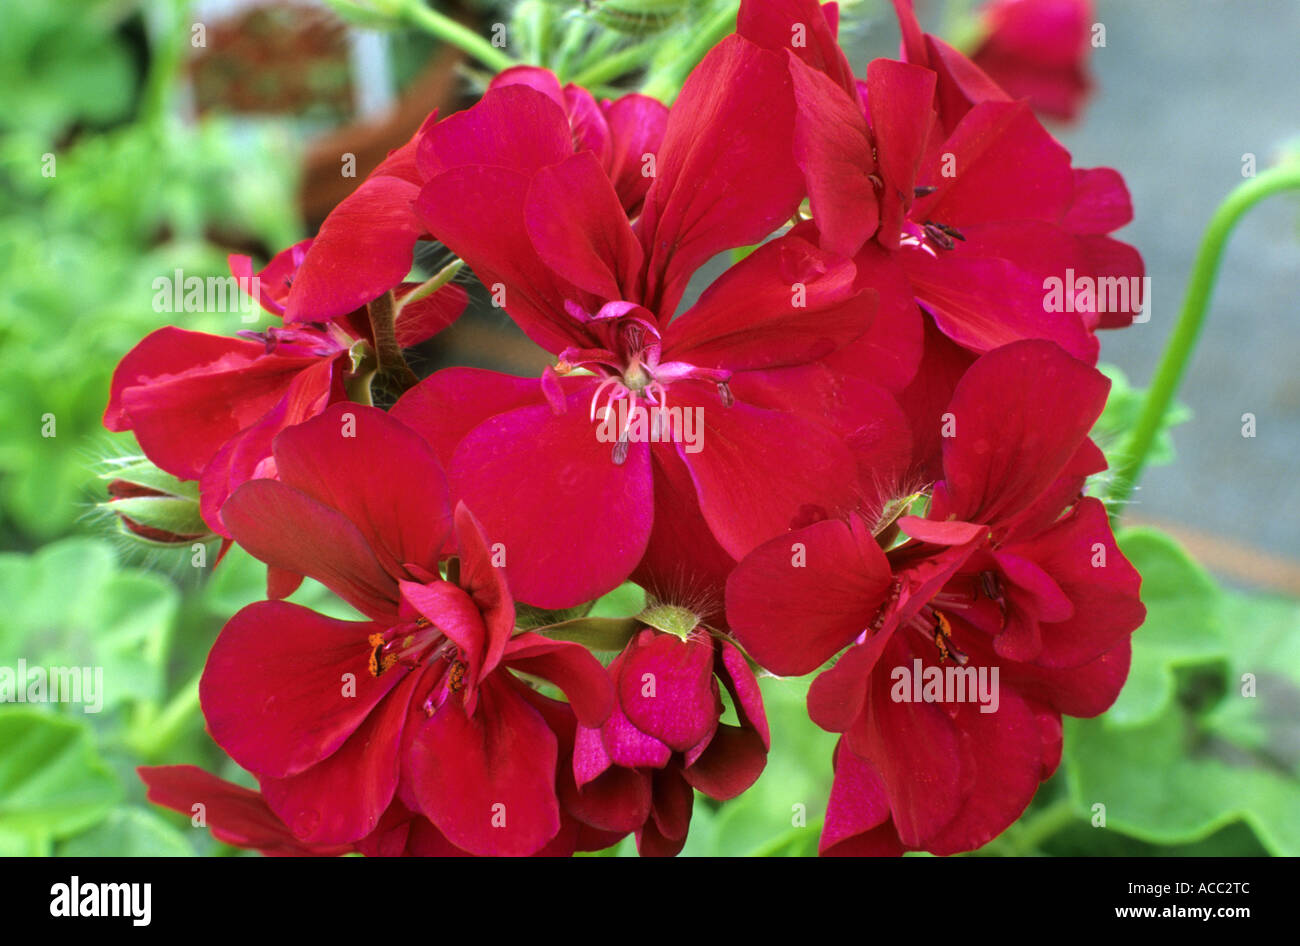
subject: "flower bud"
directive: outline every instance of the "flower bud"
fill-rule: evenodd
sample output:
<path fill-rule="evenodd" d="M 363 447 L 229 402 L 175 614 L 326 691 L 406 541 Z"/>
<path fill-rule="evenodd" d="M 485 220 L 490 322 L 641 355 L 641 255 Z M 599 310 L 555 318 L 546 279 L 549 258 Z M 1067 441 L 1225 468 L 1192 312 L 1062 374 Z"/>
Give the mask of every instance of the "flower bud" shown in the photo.
<path fill-rule="evenodd" d="M 157 468 L 146 459 L 132 459 L 99 476 L 107 482 L 108 500 L 98 505 L 116 517 L 123 532 L 148 543 L 162 545 L 182 545 L 212 539 L 212 533 L 200 515 L 197 483 L 183 481 Z"/>

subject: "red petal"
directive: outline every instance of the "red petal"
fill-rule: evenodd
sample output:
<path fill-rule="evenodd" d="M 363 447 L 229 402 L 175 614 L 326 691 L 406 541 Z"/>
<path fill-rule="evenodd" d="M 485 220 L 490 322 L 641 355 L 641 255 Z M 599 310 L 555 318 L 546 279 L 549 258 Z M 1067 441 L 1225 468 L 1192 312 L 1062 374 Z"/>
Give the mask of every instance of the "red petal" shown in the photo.
<path fill-rule="evenodd" d="M 456 846 L 478 855 L 525 856 L 539 851 L 560 829 L 560 813 L 555 791 L 557 740 L 538 712 L 508 683 L 492 677 L 483 683 L 477 713 L 467 718 L 462 701 L 448 698 L 416 734 L 407 758 L 407 771 L 423 812 Z"/>
<path fill-rule="evenodd" d="M 842 520 L 827 520 L 765 542 L 742 561 L 727 581 L 727 615 L 737 639 L 760 665 L 781 676 L 798 676 L 815 670 L 869 627 L 883 603 L 890 584 L 890 569 L 883 552 L 869 537 L 863 542 Z"/>
<path fill-rule="evenodd" d="M 372 623 L 335 620 L 288 602 L 260 602 L 242 609 L 228 622 L 213 645 L 199 686 L 202 707 L 210 735 L 242 766 L 262 777 L 283 777 L 296 774 L 336 752 L 405 674 L 396 669 L 376 677 L 367 671 L 367 635 L 384 629 Z"/>

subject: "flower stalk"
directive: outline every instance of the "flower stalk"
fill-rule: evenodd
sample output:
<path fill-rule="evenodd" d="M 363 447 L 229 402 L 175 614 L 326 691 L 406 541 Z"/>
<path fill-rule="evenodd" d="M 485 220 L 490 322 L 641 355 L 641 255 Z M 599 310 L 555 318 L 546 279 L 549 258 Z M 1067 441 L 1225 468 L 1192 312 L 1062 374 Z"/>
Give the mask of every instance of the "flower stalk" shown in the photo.
<path fill-rule="evenodd" d="M 1118 521 L 1120 511 L 1136 486 L 1166 414 L 1176 395 L 1202 329 L 1228 238 L 1243 215 L 1259 202 L 1276 193 L 1300 189 L 1300 163 L 1291 163 L 1268 170 L 1238 186 L 1217 208 L 1207 228 L 1193 266 L 1181 312 L 1149 388 L 1138 419 L 1125 441 L 1106 495 L 1106 501 L 1112 509 L 1112 520 Z"/>

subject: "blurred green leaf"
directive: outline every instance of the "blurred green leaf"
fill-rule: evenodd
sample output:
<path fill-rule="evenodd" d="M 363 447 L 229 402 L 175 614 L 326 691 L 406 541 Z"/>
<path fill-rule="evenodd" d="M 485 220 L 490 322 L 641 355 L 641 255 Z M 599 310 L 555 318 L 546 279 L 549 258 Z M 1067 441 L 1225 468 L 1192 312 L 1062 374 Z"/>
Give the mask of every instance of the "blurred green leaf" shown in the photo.
<path fill-rule="evenodd" d="M 1209 575 L 1172 539 L 1152 528 L 1125 529 L 1117 538 L 1121 550 L 1142 575 L 1141 597 L 1147 608 L 1147 619 L 1132 637 L 1132 661 L 1129 677 L 1117 701 L 1106 715 L 1112 725 L 1135 725 L 1154 718 L 1168 706 L 1174 694 L 1174 669 L 1225 659 L 1228 645 L 1223 635 L 1221 613 L 1222 595 Z"/>
<path fill-rule="evenodd" d="M 1148 620 L 1133 637 L 1133 672 L 1112 710 L 1093 720 L 1066 719 L 1064 759 L 1071 796 L 1084 812 L 1104 804 L 1107 826 L 1150 845 L 1197 844 L 1236 823 L 1247 825 L 1269 853 L 1300 855 L 1300 758 L 1295 721 L 1300 701 L 1300 607 L 1292 602 L 1223 593 L 1172 539 L 1151 529 L 1132 529 L 1119 535 L 1120 546 L 1143 575 L 1142 596 L 1148 607 Z"/>
<path fill-rule="evenodd" d="M 34 709 L 9 707 L 0 711 L 0 835 L 37 845 L 83 831 L 103 818 L 119 798 L 120 788 L 110 770 L 96 752 L 89 727 L 83 722 Z"/>
<path fill-rule="evenodd" d="M 125 701 L 152 701 L 161 696 L 166 646 L 180 605 L 177 589 L 160 576 L 137 569 L 119 569 L 107 542 L 77 537 L 46 546 L 34 555 L 0 554 L 0 585 L 9 609 L 6 620 L 0 628 L 0 652 L 23 658 L 29 667 L 102 668 L 102 709 L 110 709 Z"/>
<path fill-rule="evenodd" d="M 120 808 L 113 811 L 94 828 L 67 841 L 58 850 L 59 856 L 78 857 L 186 857 L 195 856 L 195 850 L 180 831 L 149 811 L 132 808 Z"/>

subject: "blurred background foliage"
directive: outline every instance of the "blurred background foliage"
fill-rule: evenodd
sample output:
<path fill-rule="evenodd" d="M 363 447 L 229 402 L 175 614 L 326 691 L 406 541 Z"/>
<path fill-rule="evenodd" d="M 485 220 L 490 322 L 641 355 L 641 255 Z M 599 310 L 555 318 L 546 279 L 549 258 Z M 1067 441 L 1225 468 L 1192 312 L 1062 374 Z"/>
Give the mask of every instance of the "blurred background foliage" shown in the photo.
<path fill-rule="evenodd" d="M 461 105 L 491 70 L 440 44 L 408 0 L 330 0 L 349 22 L 386 30 L 392 96 L 381 115 L 334 117 L 343 128 L 322 127 L 321 113 L 340 109 L 338 70 L 322 67 L 320 88 L 329 108 L 288 96 L 293 107 L 277 111 L 274 82 L 243 83 L 264 97 L 237 114 L 219 101 L 256 30 L 228 28 L 241 49 L 196 79 L 190 58 L 194 10 L 166 0 L 50 0 L 6 6 L 0 35 L 0 573 L 0 665 L 103 667 L 103 711 L 92 714 L 73 704 L 0 704 L 0 855 L 237 854 L 182 817 L 147 806 L 135 766 L 194 763 L 247 786 L 254 783 L 205 736 L 196 685 L 209 647 L 225 618 L 263 595 L 264 572 L 236 548 L 215 568 L 191 568 L 190 556 L 126 540 L 111 517 L 97 514 L 105 460 L 130 454 L 132 442 L 103 432 L 100 422 L 113 365 L 147 332 L 169 322 L 204 331 L 232 333 L 231 315 L 155 313 L 152 280 L 173 273 L 223 275 L 227 253 L 244 251 L 261 260 L 311 231 L 339 196 L 338 153 L 351 147 L 361 158 L 357 179 L 411 133 L 431 108 Z M 1117 704 L 1100 719 L 1067 721 L 1063 770 L 1042 788 L 1024 818 L 979 854 L 1069 855 L 1300 854 L 1300 608 L 1294 600 L 1226 590 L 1169 537 L 1148 527 L 1123 531 L 1119 544 L 1142 572 L 1149 620 L 1134 638 L 1132 674 Z M 600 88 L 635 74 L 666 97 L 734 11 L 734 2 L 524 0 L 511 6 L 469 1 L 450 10 L 463 23 L 508 21 L 519 41 L 512 54 Z M 808 679 L 762 679 L 773 736 L 767 771 L 749 792 L 723 806 L 699 795 L 686 855 L 815 855 L 835 738 L 811 725 L 803 708 Z M 533 355 L 466 319 L 438 356 L 517 370 Z M 1094 436 L 1112 451 L 1139 408 L 1142 392 L 1111 367 L 1114 389 Z M 348 608 L 310 580 L 291 599 L 342 617 Z M 601 602 L 597 613 L 630 614 L 639 609 L 637 589 L 622 589 Z M 879 2 L 846 4 L 849 34 L 882 13 Z M 1164 431 L 1153 463 L 1173 461 L 1173 438 Z M 1165 418 L 1170 428 L 1191 418 L 1178 407 Z M 630 838 L 605 854 L 635 853 Z M 240 4 L 207 5 L 226 17 Z M 41 435 L 52 415 L 55 436 Z"/>

